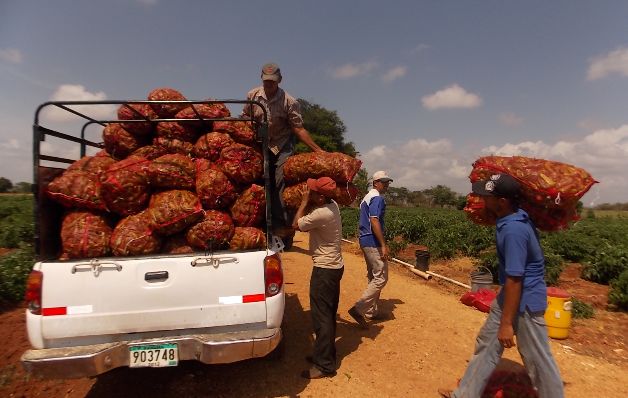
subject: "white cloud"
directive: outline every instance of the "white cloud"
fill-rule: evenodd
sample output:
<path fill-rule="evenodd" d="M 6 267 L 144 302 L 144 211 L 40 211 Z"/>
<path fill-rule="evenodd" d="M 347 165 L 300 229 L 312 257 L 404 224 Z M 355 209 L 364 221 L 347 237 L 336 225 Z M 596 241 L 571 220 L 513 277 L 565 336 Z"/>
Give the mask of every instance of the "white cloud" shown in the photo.
<path fill-rule="evenodd" d="M 514 127 L 521 125 L 523 122 L 523 118 L 516 115 L 515 113 L 511 112 L 504 112 L 506 113 L 501 113 L 499 116 L 499 121 L 503 124 L 507 126 Z"/>
<path fill-rule="evenodd" d="M 370 174 L 378 170 L 386 170 L 393 179 L 395 186 L 403 186 L 412 190 L 422 190 L 439 184 L 453 186 L 455 181 L 457 186 L 462 189 L 462 183 L 470 171 L 470 167 L 460 166 L 466 162 L 461 161 L 465 156 L 456 152 L 450 140 L 444 139 L 431 142 L 421 138 L 417 138 L 398 145 L 383 145 L 377 146 L 367 151 L 360 156 L 364 166 Z M 471 158 L 465 161 L 470 165 Z"/>
<path fill-rule="evenodd" d="M 420 44 L 419 44 L 415 47 L 407 51 L 406 51 L 408 55 L 415 55 L 420 54 L 420 53 L 425 51 L 430 48 L 430 46 L 426 44 L 422 43 Z"/>
<path fill-rule="evenodd" d="M 470 191 L 468 176 L 472 168 L 472 163 L 479 157 L 488 155 L 511 156 L 515 155 L 539 158 L 567 163 L 585 169 L 600 183 L 595 185 L 588 194 L 582 198 L 586 206 L 607 202 L 628 202 L 628 179 L 625 172 L 628 168 L 628 123 L 615 129 L 605 129 L 596 131 L 578 140 L 547 143 L 540 141 L 533 142 L 528 141 L 485 147 L 479 153 L 456 145 L 447 139 L 432 141 L 419 138 L 392 145 L 380 145 L 363 152 L 360 157 L 366 169 L 370 174 L 377 170 L 386 170 L 394 180 L 393 186 L 403 186 L 411 190 L 423 190 L 439 184 L 445 185 L 462 195 Z"/>
<path fill-rule="evenodd" d="M 353 64 L 349 63 L 338 67 L 332 68 L 330 71 L 331 76 L 336 79 L 349 79 L 354 77 L 367 75 L 374 69 L 379 65 L 374 61 L 370 61 L 365 63 L 357 64 Z"/>
<path fill-rule="evenodd" d="M 10 139 L 4 142 L 0 142 L 0 147 L 4 150 L 11 150 L 20 149 L 20 144 L 18 140 L 16 139 Z"/>
<path fill-rule="evenodd" d="M 20 50 L 12 48 L 7 48 L 5 49 L 0 49 L 0 60 L 6 62 L 14 64 L 18 64 L 22 63 L 23 59 L 23 56 Z"/>
<path fill-rule="evenodd" d="M 81 85 L 66 84 L 58 87 L 51 97 L 50 101 L 103 101 L 107 99 L 105 92 L 96 92 L 94 93 L 87 91 L 85 87 Z M 111 119 L 115 117 L 117 107 L 114 105 L 74 105 L 68 107 L 96 119 Z M 64 122 L 78 119 L 77 117 L 66 111 L 58 108 L 49 106 L 43 110 L 42 116 L 48 118 L 52 121 Z"/>
<path fill-rule="evenodd" d="M 433 94 L 422 97 L 422 103 L 425 108 L 432 110 L 447 108 L 474 108 L 478 107 L 482 104 L 482 100 L 478 95 L 468 92 L 463 88 L 457 84 L 453 84 Z"/>
<path fill-rule="evenodd" d="M 611 202 L 628 202 L 628 179 L 625 172 L 628 168 L 628 125 L 623 125 L 618 128 L 597 130 L 578 141 L 559 141 L 552 144 L 548 144 L 541 141 L 533 142 L 524 142 L 516 144 L 506 144 L 500 147 L 492 146 L 483 149 L 483 154 L 493 154 L 503 156 L 511 156 L 516 155 L 541 158 L 571 164 L 586 170 L 600 183 L 595 190 L 604 201 Z"/>
<path fill-rule="evenodd" d="M 587 74 L 587 80 L 596 80 L 615 73 L 623 76 L 628 77 L 628 48 L 620 48 L 605 55 L 597 57 L 591 60 Z"/>
<path fill-rule="evenodd" d="M 385 82 L 391 82 L 406 75 L 407 71 L 407 67 L 403 66 L 398 66 L 390 69 L 382 76 L 382 80 Z"/>

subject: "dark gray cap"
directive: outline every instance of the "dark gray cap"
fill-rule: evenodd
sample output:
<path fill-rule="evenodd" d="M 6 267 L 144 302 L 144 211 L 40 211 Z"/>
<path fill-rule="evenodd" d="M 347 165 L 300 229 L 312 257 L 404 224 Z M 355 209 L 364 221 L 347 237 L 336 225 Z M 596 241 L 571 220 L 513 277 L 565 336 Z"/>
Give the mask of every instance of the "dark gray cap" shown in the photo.
<path fill-rule="evenodd" d="M 275 63 L 268 63 L 264 65 L 263 64 L 261 75 L 262 80 L 271 80 L 279 82 L 280 81 L 282 77 L 281 72 L 279 66 Z"/>
<path fill-rule="evenodd" d="M 500 173 L 491 175 L 490 180 L 479 181 L 472 183 L 472 192 L 482 196 L 490 196 L 503 197 L 512 199 L 516 199 L 520 197 L 521 189 L 520 183 L 513 177 L 507 174 Z"/>

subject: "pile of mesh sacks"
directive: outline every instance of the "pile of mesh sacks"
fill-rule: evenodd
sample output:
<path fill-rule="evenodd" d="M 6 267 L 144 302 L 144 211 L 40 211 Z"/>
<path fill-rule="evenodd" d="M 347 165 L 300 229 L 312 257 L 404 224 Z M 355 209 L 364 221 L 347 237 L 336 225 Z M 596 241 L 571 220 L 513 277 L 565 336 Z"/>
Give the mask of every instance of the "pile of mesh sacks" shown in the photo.
<path fill-rule="evenodd" d="M 577 206 L 579 199 L 597 182 L 586 170 L 567 164 L 554 161 L 517 156 L 508 157 L 496 156 L 488 156 L 480 158 L 473 163 L 473 169 L 469 177 L 472 183 L 477 181 L 490 179 L 491 175 L 498 173 L 506 173 L 518 180 L 522 188 L 522 197 L 519 206 L 528 213 L 535 224 L 541 231 L 554 231 L 567 228 L 572 222 L 578 220 Z M 495 219 L 485 212 L 484 203 L 480 196 L 470 193 L 467 197 L 467 204 L 464 210 L 473 222 L 483 225 L 495 225 Z"/>
<path fill-rule="evenodd" d="M 118 122 L 105 125 L 102 136 L 105 149 L 93 156 L 86 156 L 71 165 L 47 186 L 46 194 L 66 208 L 60 231 L 62 244 L 61 259 L 98 257 L 107 255 L 126 256 L 160 253 L 189 253 L 196 250 L 241 249 L 266 248 L 266 237 L 263 229 L 266 207 L 264 190 L 262 148 L 250 123 L 236 120 L 214 121 L 203 119 L 230 118 L 230 110 L 223 103 L 201 104 L 124 104 L 117 109 Z M 179 91 L 169 88 L 158 88 L 149 93 L 147 100 L 174 101 L 187 100 Z M 176 121 L 162 121 L 154 119 L 180 119 Z"/>
<path fill-rule="evenodd" d="M 263 175 L 263 150 L 254 130 L 248 121 L 207 119 L 231 119 L 230 110 L 221 102 L 208 104 L 172 103 L 122 104 L 117 111 L 118 121 L 107 124 L 102 133 L 104 149 L 93 156 L 86 156 L 72 164 L 46 187 L 46 194 L 66 208 L 61 227 L 62 259 L 89 258 L 111 255 L 118 256 L 132 256 L 161 253 L 189 253 L 201 250 L 244 250 L 266 248 L 265 222 L 266 202 Z M 290 203 L 300 203 L 303 183 L 307 178 L 328 175 L 339 181 L 338 202 L 350 204 L 358 193 L 351 183 L 361 164 L 359 160 L 338 153 L 308 154 L 295 155 L 287 160 L 286 169 L 294 186 L 287 194 Z M 147 99 L 153 101 L 186 101 L 181 93 L 171 88 L 159 88 L 150 92 Z"/>

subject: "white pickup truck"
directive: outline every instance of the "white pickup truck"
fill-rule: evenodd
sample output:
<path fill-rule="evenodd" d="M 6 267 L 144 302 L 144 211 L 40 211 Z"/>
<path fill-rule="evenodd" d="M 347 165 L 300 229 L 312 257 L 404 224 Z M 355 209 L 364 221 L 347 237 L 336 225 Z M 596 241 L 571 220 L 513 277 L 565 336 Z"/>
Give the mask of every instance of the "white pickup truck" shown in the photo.
<path fill-rule="evenodd" d="M 44 190 L 48 183 L 65 169 L 58 164 L 70 164 L 92 148 L 101 149 L 100 139 L 88 140 L 91 130 L 97 138 L 104 125 L 115 120 L 102 120 L 97 117 L 99 108 L 127 103 L 169 103 L 165 101 L 66 101 L 44 103 L 36 110 L 34 124 L 34 164 L 36 232 L 35 241 L 37 260 L 27 282 L 27 301 L 26 322 L 29 340 L 33 348 L 22 355 L 22 363 L 26 370 L 36 377 L 53 378 L 71 378 L 95 376 L 119 367 L 156 367 L 177 366 L 181 361 L 192 360 L 208 364 L 218 364 L 265 356 L 275 350 L 282 338 L 281 327 L 285 303 L 282 268 L 279 253 L 283 246 L 280 239 L 271 235 L 270 206 L 266 210 L 267 248 L 260 250 L 199 252 L 186 254 L 160 254 L 131 257 L 111 257 L 59 260 L 61 207 L 46 196 Z M 74 121 L 59 123 L 56 116 L 45 128 L 40 119 L 51 112 L 63 112 L 74 117 Z M 258 140 L 265 142 L 267 127 L 265 123 L 255 123 Z M 264 174 L 268 204 L 269 175 L 268 156 L 265 148 Z M 64 146 L 62 151 L 51 151 L 52 146 L 41 144 L 47 138 Z M 69 145 L 75 145 L 76 159 L 58 156 L 60 152 L 67 154 Z M 75 126 L 74 135 L 49 126 Z M 250 101 L 225 100 L 225 104 L 246 104 Z M 213 101 L 187 101 L 194 104 Z M 53 154 L 42 153 L 45 148 Z"/>

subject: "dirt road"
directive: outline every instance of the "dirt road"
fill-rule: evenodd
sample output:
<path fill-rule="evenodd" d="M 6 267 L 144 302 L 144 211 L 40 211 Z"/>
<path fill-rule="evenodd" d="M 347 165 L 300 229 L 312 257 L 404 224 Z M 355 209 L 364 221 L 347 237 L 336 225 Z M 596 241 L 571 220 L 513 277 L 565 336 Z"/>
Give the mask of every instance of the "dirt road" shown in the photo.
<path fill-rule="evenodd" d="M 337 344 L 339 367 L 337 377 L 311 381 L 300 378 L 299 373 L 308 367 L 304 357 L 309 354 L 312 340 L 310 320 L 308 291 L 311 262 L 307 252 L 307 235 L 298 233 L 293 251 L 283 254 L 286 289 L 285 352 L 280 360 L 265 359 L 218 366 L 204 366 L 188 362 L 171 369 L 119 369 L 97 378 L 65 381 L 27 381 L 17 362 L 22 351 L 28 347 L 23 327 L 23 309 L 1 313 L 3 346 L 0 356 L 0 396 L 21 397 L 253 397 L 354 397 L 437 397 L 437 387 L 453 386 L 460 377 L 472 352 L 476 334 L 486 315 L 458 302 L 459 295 L 442 288 L 435 280 L 426 281 L 417 277 L 399 265 L 391 264 L 390 280 L 382 295 L 382 309 L 391 314 L 390 319 L 373 324 L 368 331 L 359 330 L 346 313 L 365 286 L 364 261 L 352 245 L 343 246 L 346 268 L 341 287 Z M 628 362 L 607 360 L 577 353 L 568 347 L 566 342 L 552 341 L 551 345 L 566 385 L 566 397 L 628 397 Z M 522 369 L 517 351 L 508 350 L 500 366 L 505 369 Z"/>

